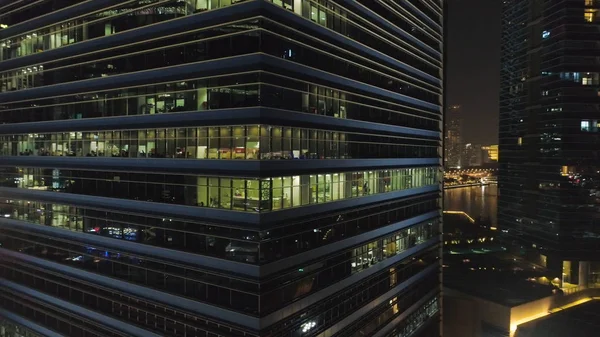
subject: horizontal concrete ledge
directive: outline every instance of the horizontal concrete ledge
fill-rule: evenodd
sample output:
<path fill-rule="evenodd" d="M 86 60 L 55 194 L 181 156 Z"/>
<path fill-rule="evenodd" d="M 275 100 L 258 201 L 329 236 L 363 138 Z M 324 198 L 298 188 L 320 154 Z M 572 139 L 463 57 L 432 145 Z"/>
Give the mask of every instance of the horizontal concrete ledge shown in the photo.
<path fill-rule="evenodd" d="M 260 124 L 261 107 L 248 107 L 244 108 L 238 108 L 198 111 L 144 115 L 136 115 L 90 118 L 57 120 L 6 124 L 0 124 L 0 135 L 7 135 L 37 133 L 64 132 L 91 131 L 139 129 L 146 128 L 187 127 L 230 125 Z"/>
<path fill-rule="evenodd" d="M 435 158 L 414 158 L 356 159 L 318 159 L 312 160 L 308 159 L 286 160 L 262 161 L 260 163 L 261 171 L 259 176 L 266 177 L 273 177 L 288 174 L 294 175 L 316 173 L 332 173 L 362 170 L 395 169 L 407 167 L 441 166 L 441 158 Z"/>
<path fill-rule="evenodd" d="M 244 277 L 256 279 L 260 276 L 259 271 L 260 266 L 231 261 L 209 256 L 190 253 L 149 245 L 90 234 L 62 229 L 57 227 L 39 225 L 23 221 L 4 218 L 0 218 L 0 228 L 16 229 L 20 231 L 34 233 L 71 241 L 79 242 L 84 245 L 90 245 L 109 250 L 136 255 L 153 259 L 159 259 L 196 268 L 207 270 L 207 272 L 227 272 L 233 276 L 238 275 L 242 278 Z"/>
<path fill-rule="evenodd" d="M 101 171 L 137 172 L 156 173 L 176 173 L 185 174 L 258 178 L 266 178 L 287 175 L 295 175 L 317 173 L 335 173 L 359 170 L 388 169 L 393 169 L 405 167 L 415 167 L 440 165 L 440 158 L 401 158 L 379 159 L 306 159 L 284 160 L 230 160 L 206 159 L 143 158 L 97 157 L 19 156 L 1 156 L 0 167 L 7 167 L 15 166 L 22 167 L 31 167 Z"/>
<path fill-rule="evenodd" d="M 320 204 L 309 205 L 282 210 L 262 213 L 227 210 L 213 208 L 181 205 L 153 202 L 76 194 L 5 187 L 0 187 L 0 197 L 8 199 L 18 199 L 50 202 L 105 210 L 126 212 L 161 217 L 171 217 L 179 219 L 188 219 L 194 221 L 203 221 L 224 224 L 239 228 L 268 229 L 279 226 L 282 222 L 322 213 L 333 212 L 344 209 L 372 204 L 432 192 L 440 192 L 440 184 L 421 187 L 336 201 Z"/>
<path fill-rule="evenodd" d="M 322 213 L 339 211 L 339 210 L 368 205 L 417 195 L 421 194 L 441 191 L 441 186 L 437 184 L 433 185 L 384 193 L 360 197 L 313 205 L 287 209 L 273 212 L 264 213 L 260 215 L 261 223 L 261 229 L 268 229 L 280 226 L 291 219 L 303 217 L 307 217 Z"/>
<path fill-rule="evenodd" d="M 30 288 L 20 285 L 10 281 L 0 278 L 0 285 L 5 289 L 31 297 L 46 303 L 51 307 L 56 307 L 62 310 L 70 311 L 75 317 L 83 317 L 96 323 L 99 325 L 122 332 L 135 337 L 159 337 L 161 336 L 150 331 L 104 315 L 98 312 L 90 310 L 85 308 L 46 294 Z"/>
<path fill-rule="evenodd" d="M 213 208 L 180 205 L 105 197 L 36 190 L 5 187 L 0 187 L 0 197 L 8 199 L 16 199 L 31 200 L 73 205 L 95 209 L 126 212 L 161 217 L 171 217 L 179 219 L 188 219 L 194 221 L 203 221 L 224 224 L 239 228 L 263 230 L 279 226 L 286 221 L 328 212 L 333 212 L 344 209 L 372 204 L 427 193 L 440 192 L 440 185 L 428 186 L 354 198 L 319 204 L 303 206 L 284 210 L 261 213 L 253 212 L 246 212 Z"/>
<path fill-rule="evenodd" d="M 9 156 L 1 157 L 0 166 L 7 167 L 13 166 L 24 167 L 32 167 L 81 170 L 129 172 L 199 174 L 244 177 L 259 177 L 261 172 L 261 162 L 256 160 L 223 160 L 205 159 L 201 160 L 164 158 L 131 158 L 109 157 L 74 157 L 66 156 L 62 157 L 54 156 Z"/>
<path fill-rule="evenodd" d="M 387 124 L 351 119 L 345 119 L 281 109 L 262 107 L 246 107 L 199 111 L 146 115 L 137 115 L 74 119 L 19 123 L 5 124 L 0 124 L 0 135 L 59 132 L 92 131 L 175 127 L 194 127 L 228 125 L 262 124 L 278 126 L 290 126 L 338 131 L 357 132 L 383 135 L 421 137 L 427 140 L 441 141 L 441 130 L 428 130 Z"/>
<path fill-rule="evenodd" d="M 398 136 L 403 135 L 410 136 L 423 137 L 428 139 L 441 141 L 442 134 L 440 130 L 428 130 L 388 124 L 351 119 L 344 119 L 327 116 L 291 111 L 287 110 L 263 107 L 261 110 L 261 120 L 268 122 L 272 121 L 276 124 L 295 125 L 311 128 L 320 129 L 325 128 L 335 130 L 354 132 L 374 133 L 382 135 L 388 134 Z"/>
<path fill-rule="evenodd" d="M 24 254 L 6 249 L 0 247 L 0 259 L 8 258 L 32 264 L 39 267 L 60 273 L 73 278 L 81 280 L 111 289 L 114 289 L 132 296 L 153 301 L 177 308 L 206 317 L 214 317 L 216 321 L 225 321 L 230 323 L 235 326 L 243 326 L 257 331 L 259 327 L 259 318 L 243 314 L 219 307 L 152 289 L 98 274 L 60 264 Z"/>
<path fill-rule="evenodd" d="M 62 335 L 46 328 L 20 316 L 4 309 L 0 307 L 0 316 L 16 324 L 24 327 L 34 332 L 46 337 L 65 337 L 65 335 Z"/>

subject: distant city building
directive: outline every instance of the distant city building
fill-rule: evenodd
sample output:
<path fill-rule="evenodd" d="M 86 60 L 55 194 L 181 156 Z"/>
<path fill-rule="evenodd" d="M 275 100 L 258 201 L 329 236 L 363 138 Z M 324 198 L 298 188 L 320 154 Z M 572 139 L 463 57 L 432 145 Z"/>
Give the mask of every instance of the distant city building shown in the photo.
<path fill-rule="evenodd" d="M 486 164 L 498 162 L 498 145 L 486 145 L 488 146 L 483 146 L 481 147 L 482 155 L 482 163 Z"/>
<path fill-rule="evenodd" d="M 460 114 L 461 109 L 460 105 L 453 105 L 448 107 L 447 106 L 446 117 L 444 151 L 444 166 L 447 168 L 456 168 L 462 166 L 462 152 L 463 154 L 462 146 L 463 142 L 462 133 L 462 118 Z"/>
<path fill-rule="evenodd" d="M 499 145 L 499 225 L 511 247 L 516 247 L 519 253 L 549 269 L 548 276 L 563 288 L 585 289 L 600 282 L 600 121 L 600 45 L 595 42 L 600 38 L 600 1 L 565 1 L 504 0 L 503 4 L 502 25 Z"/>
<path fill-rule="evenodd" d="M 481 145 L 479 144 L 468 143 L 464 145 L 462 155 L 462 166 L 467 167 L 477 167 L 482 165 L 482 156 Z"/>

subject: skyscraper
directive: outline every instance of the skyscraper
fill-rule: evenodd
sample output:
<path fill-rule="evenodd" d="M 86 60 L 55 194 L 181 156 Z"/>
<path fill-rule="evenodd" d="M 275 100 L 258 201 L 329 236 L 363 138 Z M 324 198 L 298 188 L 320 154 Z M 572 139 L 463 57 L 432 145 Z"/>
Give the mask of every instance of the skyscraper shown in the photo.
<path fill-rule="evenodd" d="M 600 235 L 600 155 L 600 90 L 600 64 L 597 57 L 600 47 L 597 43 L 600 2 L 591 0 L 569 1 L 504 1 L 503 16 L 501 72 L 499 171 L 499 222 L 511 242 L 516 244 L 522 254 L 549 268 L 554 283 L 578 285 L 584 288 L 598 280 L 600 249 L 598 242 Z"/>
<path fill-rule="evenodd" d="M 480 144 L 467 143 L 462 146 L 462 156 L 461 163 L 466 167 L 477 167 L 481 166 L 482 162 L 482 152 Z"/>
<path fill-rule="evenodd" d="M 2 2 L 0 13 L 0 97 L 0 326 L 7 334 L 104 336 L 439 336 L 442 29 L 442 9 L 440 0 L 326 2 L 298 0 L 261 1 L 42 0 L 24 3 Z"/>
<path fill-rule="evenodd" d="M 460 105 L 452 105 L 447 108 L 446 114 L 444 140 L 444 152 L 445 150 L 444 165 L 447 168 L 454 168 L 464 166 L 468 166 L 468 164 L 464 164 L 462 159 L 464 150 L 464 146 L 462 136 L 462 119 L 460 113 Z"/>

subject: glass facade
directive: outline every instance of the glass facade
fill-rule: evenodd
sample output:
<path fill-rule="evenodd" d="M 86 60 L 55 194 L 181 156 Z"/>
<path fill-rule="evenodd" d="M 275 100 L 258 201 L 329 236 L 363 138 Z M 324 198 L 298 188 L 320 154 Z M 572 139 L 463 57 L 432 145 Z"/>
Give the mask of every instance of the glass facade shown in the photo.
<path fill-rule="evenodd" d="M 202 302 L 226 306 L 234 310 L 257 315 L 270 313 L 300 298 L 304 297 L 362 271 L 426 242 L 439 234 L 439 226 L 435 226 L 431 221 L 397 232 L 382 240 L 373 241 L 345 252 L 338 252 L 339 255 L 305 267 L 302 273 L 291 272 L 268 281 L 259 285 L 248 280 L 224 277 L 217 274 L 210 274 L 189 266 L 174 264 L 166 264 L 160 261 L 104 248 L 72 244 L 65 240 L 44 238 L 37 235 L 31 235 L 14 230 L 3 230 L 3 235 L 6 239 L 5 248 L 73 267 L 158 289 Z M 439 259 L 436 252 L 431 258 L 433 262 Z M 31 242 L 39 243 L 32 247 Z M 287 284 L 282 287 L 282 280 Z"/>
<path fill-rule="evenodd" d="M 258 160 L 303 159 L 395 158 L 431 158 L 438 154 L 437 144 L 435 140 L 412 137 L 399 137 L 301 128 L 264 125 L 250 125 L 246 126 L 223 126 L 192 128 L 170 128 L 131 130 L 127 129 L 104 131 L 65 132 L 25 134 L 0 136 L 0 155 L 9 156 L 52 156 L 97 157 L 151 158 L 201 159 L 235 159 Z"/>
<path fill-rule="evenodd" d="M 63 204 L 25 200 L 0 200 L 0 212 L 3 217 L 27 221 L 32 223 L 123 240 L 135 242 L 243 262 L 264 264 L 298 254 L 383 227 L 389 224 L 406 220 L 416 216 L 426 215 L 439 209 L 439 204 L 428 195 L 406 200 L 386 203 L 373 207 L 349 210 L 332 216 L 319 217 L 269 230 L 255 230 L 216 226 L 212 223 L 173 218 L 152 217 Z M 144 235 L 145 231 L 153 235 Z"/>
<path fill-rule="evenodd" d="M 426 110 L 392 102 L 380 100 L 372 96 L 363 95 L 332 88 L 327 85 L 286 78 L 280 75 L 262 72 L 257 72 L 230 76 L 207 77 L 202 79 L 122 89 L 98 91 L 77 95 L 37 99 L 5 104 L 2 111 L 7 123 L 76 119 L 122 116 L 147 115 L 182 112 L 198 112 L 236 108 L 262 106 L 345 119 L 375 122 L 418 128 L 428 130 L 439 130 L 440 120 L 435 114 Z M 258 101 L 261 96 L 269 97 L 269 100 Z"/>
<path fill-rule="evenodd" d="M 439 323 L 441 206 L 442 1 L 436 0 L 330 2 L 325 0 L 38 0 L 6 5 L 0 15 L 0 307 L 11 315 L 0 320 L 0 336 L 60 335 L 79 336 L 284 337 L 384 335 L 408 336 L 424 326 Z M 587 118 L 586 132 L 593 133 L 596 119 Z M 598 78 L 579 74 L 590 87 Z"/>
<path fill-rule="evenodd" d="M 583 1 L 564 2 L 508 1 L 504 3 L 503 17 L 502 78 L 500 121 L 499 221 L 507 240 L 520 247 L 520 253 L 538 263 L 543 263 L 550 271 L 549 279 L 557 278 L 562 283 L 587 287 L 591 272 L 589 265 L 599 254 L 597 241 L 600 236 L 600 182 L 600 160 L 598 142 L 598 124 L 600 109 L 598 105 L 600 64 L 596 58 L 599 47 L 591 42 L 598 37 L 598 12 L 600 8 L 598 1 Z"/>
<path fill-rule="evenodd" d="M 0 319 L 0 336 L 5 337 L 42 337 L 42 335 L 36 333 L 20 325 L 5 319 Z"/>
<path fill-rule="evenodd" d="M 437 185 L 440 180 L 439 171 L 436 167 L 422 167 L 420 168 L 332 173 L 252 179 L 243 178 L 133 173 L 77 170 L 67 170 L 32 168 L 16 168 L 10 172 L 0 172 L 0 186 L 37 190 L 100 196 L 193 206 L 252 212 L 265 212 L 324 203 L 396 191 Z"/>

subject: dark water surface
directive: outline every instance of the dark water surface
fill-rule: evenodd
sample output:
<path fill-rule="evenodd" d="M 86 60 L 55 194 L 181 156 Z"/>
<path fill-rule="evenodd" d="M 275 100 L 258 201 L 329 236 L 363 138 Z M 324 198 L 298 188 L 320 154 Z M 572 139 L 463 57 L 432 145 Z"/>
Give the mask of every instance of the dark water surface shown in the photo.
<path fill-rule="evenodd" d="M 476 219 L 481 217 L 485 218 L 489 218 L 490 225 L 497 227 L 497 201 L 498 189 L 496 184 L 491 184 L 493 185 L 468 187 L 449 189 L 444 191 L 444 210 L 457 211 L 463 211 L 467 213 L 472 217 Z"/>

